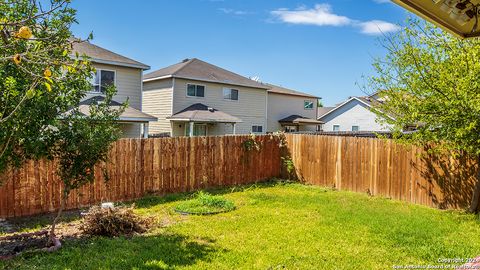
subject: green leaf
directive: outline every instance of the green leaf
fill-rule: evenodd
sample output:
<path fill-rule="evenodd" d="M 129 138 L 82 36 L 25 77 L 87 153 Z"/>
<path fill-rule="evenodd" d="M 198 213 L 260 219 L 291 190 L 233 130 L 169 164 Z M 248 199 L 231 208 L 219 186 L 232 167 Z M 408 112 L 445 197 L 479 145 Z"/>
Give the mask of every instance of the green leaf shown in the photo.
<path fill-rule="evenodd" d="M 36 91 L 35 93 L 35 89 L 30 89 L 26 92 L 26 96 L 28 99 L 32 99 L 35 95 Z"/>
<path fill-rule="evenodd" d="M 51 85 L 49 83 L 45 82 L 44 84 L 47 89 L 48 92 L 51 92 L 52 90 Z"/>

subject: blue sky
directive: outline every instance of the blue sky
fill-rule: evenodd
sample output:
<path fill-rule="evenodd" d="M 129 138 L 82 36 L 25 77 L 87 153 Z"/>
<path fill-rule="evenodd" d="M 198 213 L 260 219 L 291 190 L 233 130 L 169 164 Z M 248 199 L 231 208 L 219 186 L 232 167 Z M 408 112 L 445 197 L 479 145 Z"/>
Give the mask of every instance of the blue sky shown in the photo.
<path fill-rule="evenodd" d="M 259 76 L 262 81 L 322 96 L 324 105 L 332 105 L 350 96 L 363 94 L 356 83 L 362 84 L 362 75 L 372 75 L 371 61 L 373 57 L 383 56 L 384 52 L 378 44 L 380 30 L 384 32 L 398 31 L 396 24 L 402 24 L 407 16 L 406 11 L 384 0 L 362 0 L 296 1 L 278 0 L 274 1 L 258 0 L 154 0 L 130 1 L 108 0 L 74 0 L 72 6 L 78 10 L 77 18 L 80 24 L 73 26 L 74 35 L 85 37 L 92 31 L 94 35 L 93 43 L 152 66 L 151 71 L 176 63 L 186 58 L 198 58 L 245 76 Z"/>

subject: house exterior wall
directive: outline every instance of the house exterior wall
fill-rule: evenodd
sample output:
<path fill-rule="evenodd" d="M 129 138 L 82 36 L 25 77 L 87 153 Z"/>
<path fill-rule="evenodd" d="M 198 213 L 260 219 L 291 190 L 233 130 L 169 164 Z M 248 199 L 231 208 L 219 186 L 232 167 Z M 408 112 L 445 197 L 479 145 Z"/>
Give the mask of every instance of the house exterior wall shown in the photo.
<path fill-rule="evenodd" d="M 291 115 L 298 115 L 306 117 L 313 119 L 317 119 L 317 109 L 318 99 L 314 98 L 297 96 L 281 94 L 269 92 L 268 95 L 268 132 L 282 131 L 282 127 L 278 121 Z M 301 126 L 299 131 L 316 131 L 316 125 L 310 125 L 308 126 Z M 314 109 L 304 109 L 304 100 L 314 101 Z"/>
<path fill-rule="evenodd" d="M 377 115 L 372 112 L 368 106 L 354 99 L 349 102 L 345 104 L 341 107 L 319 119 L 320 120 L 326 123 L 323 126 L 323 131 L 333 131 L 333 125 L 339 125 L 339 131 L 352 131 L 352 126 L 358 126 L 360 131 L 388 131 L 390 128 L 381 124 L 377 123 Z"/>
<path fill-rule="evenodd" d="M 143 112 L 149 114 L 158 118 L 158 121 L 154 122 L 150 122 L 149 129 L 149 134 L 156 134 L 167 133 L 171 134 L 172 128 L 169 120 L 166 118 L 172 115 L 173 89 L 173 79 L 169 78 L 170 79 L 159 80 L 148 82 L 144 82 L 143 91 Z"/>
<path fill-rule="evenodd" d="M 125 102 L 128 97 L 129 106 L 136 109 L 141 110 L 142 108 L 142 100 L 141 102 L 142 94 L 141 88 L 142 86 L 142 70 L 137 68 L 133 68 L 111 65 L 107 65 L 103 64 L 93 63 L 93 66 L 97 69 L 113 70 L 116 74 L 115 79 L 115 84 L 117 92 L 113 99 L 118 102 Z M 86 97 L 86 99 L 96 96 L 101 95 L 101 94 L 93 92 L 89 92 Z"/>
<path fill-rule="evenodd" d="M 266 111 L 267 91 L 263 89 L 235 86 L 224 84 L 182 79 L 177 78 L 174 80 L 173 101 L 173 108 L 172 113 L 174 114 L 196 103 L 201 103 L 219 110 L 241 119 L 244 122 L 236 124 L 236 134 L 249 134 L 252 130 L 252 125 L 259 125 L 263 126 L 263 134 L 266 130 Z M 233 130 L 230 124 L 219 123 L 208 126 L 208 135 L 218 135 L 231 134 Z M 188 97 L 186 93 L 187 83 L 205 85 L 205 97 Z M 239 101 L 228 100 L 223 98 L 223 88 L 225 87 L 236 89 L 239 91 Z M 172 131 L 172 136 L 184 136 L 184 126 L 180 128 L 178 123 Z"/>
<path fill-rule="evenodd" d="M 128 99 L 129 106 L 142 111 L 142 93 L 141 89 L 142 85 L 142 69 L 134 68 L 94 63 L 92 64 L 96 69 L 115 70 L 115 84 L 117 92 L 113 99 L 115 101 L 123 103 Z M 121 124 L 121 127 L 124 137 L 132 138 L 141 136 L 141 124 Z M 100 93 L 92 92 L 88 92 L 85 99 L 101 95 Z"/>

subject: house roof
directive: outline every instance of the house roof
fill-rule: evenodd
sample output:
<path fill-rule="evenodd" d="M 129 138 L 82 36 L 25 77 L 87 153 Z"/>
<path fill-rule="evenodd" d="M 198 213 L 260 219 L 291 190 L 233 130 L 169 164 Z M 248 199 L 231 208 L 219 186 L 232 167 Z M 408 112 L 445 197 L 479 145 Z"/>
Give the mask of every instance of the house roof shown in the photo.
<path fill-rule="evenodd" d="M 306 93 L 305 93 L 290 89 L 284 87 L 266 83 L 266 85 L 270 87 L 271 88 L 267 91 L 270 93 L 282 94 L 289 95 L 304 97 L 313 98 L 319 98 L 319 97 Z"/>
<path fill-rule="evenodd" d="M 168 78 L 181 78 L 202 81 L 242 86 L 264 89 L 269 89 L 269 87 L 265 85 L 240 75 L 203 61 L 195 58 L 191 59 L 186 59 L 179 63 L 160 69 L 144 75 L 144 82 Z"/>
<path fill-rule="evenodd" d="M 342 107 L 347 104 L 354 100 L 356 100 L 362 103 L 368 107 L 372 107 L 372 102 L 370 98 L 366 97 L 358 97 L 354 96 L 352 97 L 351 97 L 345 101 L 339 104 L 335 107 L 334 107 L 330 110 L 326 112 L 321 115 L 319 113 L 318 119 L 320 119 Z"/>
<path fill-rule="evenodd" d="M 317 114 L 319 118 L 323 116 L 323 115 L 336 108 L 337 107 L 318 107 L 317 110 L 318 113 Z"/>
<path fill-rule="evenodd" d="M 167 119 L 172 120 L 180 121 L 199 122 L 205 122 L 228 123 L 238 123 L 243 121 L 236 117 L 208 106 L 200 103 L 196 103 L 178 112 L 167 118 Z"/>
<path fill-rule="evenodd" d="M 158 119 L 151 115 L 144 113 L 139 110 L 135 109 L 131 107 L 127 107 L 124 111 L 119 117 L 119 121 L 130 122 L 142 122 L 157 121 Z M 105 98 L 102 96 L 96 96 L 91 98 L 90 98 L 80 102 L 79 106 L 79 110 L 82 114 L 87 115 L 90 113 L 89 106 L 96 103 L 103 102 Z M 121 107 L 120 103 L 115 101 L 111 101 L 110 107 L 117 109 Z"/>
<path fill-rule="evenodd" d="M 91 58 L 91 61 L 97 63 L 114 65 L 130 67 L 146 70 L 150 69 L 150 66 L 126 57 L 103 48 L 86 41 L 82 42 L 73 42 L 73 53 L 77 52 L 81 55 L 84 54 Z"/>
<path fill-rule="evenodd" d="M 278 122 L 283 123 L 302 124 L 310 124 L 315 125 L 320 124 L 324 124 L 324 122 L 306 117 L 298 115 L 291 115 L 289 116 L 278 121 Z"/>

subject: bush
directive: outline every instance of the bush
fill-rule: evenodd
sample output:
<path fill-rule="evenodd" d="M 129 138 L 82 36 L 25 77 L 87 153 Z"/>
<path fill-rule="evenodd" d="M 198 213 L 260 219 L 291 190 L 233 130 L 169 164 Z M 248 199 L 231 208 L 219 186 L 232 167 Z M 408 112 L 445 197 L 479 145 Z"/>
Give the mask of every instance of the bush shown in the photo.
<path fill-rule="evenodd" d="M 99 236 L 115 237 L 123 235 L 130 235 L 134 233 L 145 233 L 152 223 L 152 219 L 144 219 L 133 212 L 133 207 L 102 208 L 94 205 L 87 213 L 84 217 L 81 227 L 81 229 L 85 234 Z"/>
<path fill-rule="evenodd" d="M 182 202 L 175 207 L 175 211 L 182 213 L 204 215 L 209 214 L 213 214 L 231 211 L 235 209 L 235 206 L 233 202 L 224 198 L 220 196 L 216 196 L 200 191 L 194 195 L 194 198 L 190 200 Z"/>

